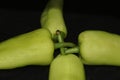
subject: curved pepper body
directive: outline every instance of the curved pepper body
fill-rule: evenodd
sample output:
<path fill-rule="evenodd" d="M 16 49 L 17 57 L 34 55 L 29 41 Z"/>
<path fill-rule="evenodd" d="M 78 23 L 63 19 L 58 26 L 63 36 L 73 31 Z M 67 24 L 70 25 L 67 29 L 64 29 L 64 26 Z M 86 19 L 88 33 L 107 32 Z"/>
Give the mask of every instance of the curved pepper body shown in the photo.
<path fill-rule="evenodd" d="M 67 34 L 67 31 L 64 20 L 62 12 L 63 4 L 64 1 L 62 0 L 49 0 L 48 5 L 47 3 L 46 7 L 43 12 L 40 19 L 41 27 L 48 29 L 52 34 L 53 39 L 56 34 L 56 31 L 59 30 L 63 32 L 64 34 L 64 38 Z"/>
<path fill-rule="evenodd" d="M 23 34 L 16 37 L 12 38 L 0 43 L 0 69 L 9 69 L 23 66 L 30 65 L 46 65 L 50 64 L 53 58 L 54 46 L 54 45 L 51 39 L 51 35 L 49 31 L 45 29 L 37 29 L 39 30 L 34 30 L 34 31 Z"/>
<path fill-rule="evenodd" d="M 63 55 L 62 56 L 61 54 L 57 56 L 53 61 L 50 66 L 49 76 L 49 80 L 85 80 L 85 74 L 83 65 L 79 58 L 78 56 L 77 58 L 77 56 L 73 54 Z"/>
<path fill-rule="evenodd" d="M 87 30 L 89 31 L 85 31 L 81 33 L 80 34 L 78 38 L 79 43 L 80 47 L 80 54 L 82 58 L 84 63 L 86 64 L 93 65 L 113 65 L 120 66 L 120 35 L 115 34 L 103 31 L 95 30 Z"/>

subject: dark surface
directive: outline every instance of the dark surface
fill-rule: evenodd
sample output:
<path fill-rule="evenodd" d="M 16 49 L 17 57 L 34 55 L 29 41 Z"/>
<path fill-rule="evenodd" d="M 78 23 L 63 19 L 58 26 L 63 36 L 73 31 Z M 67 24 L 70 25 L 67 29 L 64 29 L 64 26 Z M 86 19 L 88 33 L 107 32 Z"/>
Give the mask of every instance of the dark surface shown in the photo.
<path fill-rule="evenodd" d="M 78 3 L 77 0 L 74 2 L 70 1 L 68 2 L 65 0 L 64 13 L 64 17 L 65 21 L 68 31 L 68 35 L 66 39 L 64 40 L 73 42 L 77 44 L 77 38 L 80 32 L 84 31 L 89 29 L 102 30 L 118 34 L 120 34 L 119 28 L 120 24 L 120 18 L 116 9 L 118 8 L 117 5 L 113 7 L 109 6 L 113 3 L 109 4 L 107 4 L 105 3 L 101 4 L 99 1 L 95 4 L 96 3 L 90 4 L 93 2 L 85 4 L 85 2 Z M 1 2 L 0 15 L 0 41 L 2 41 L 10 38 L 17 35 L 31 31 L 35 29 L 40 28 L 40 16 L 43 9 L 47 1 L 48 0 L 39 0 L 29 1 L 29 3 L 26 1 L 17 1 L 19 2 L 12 1 L 10 0 L 10 1 L 6 3 L 6 1 Z M 28 66 L 24 67 L 15 69 L 7 70 L 0 70 L 0 80 L 48 80 L 49 66 Z M 86 76 L 87 80 L 120 80 L 120 67 L 114 66 L 89 66 L 85 65 Z M 7 4 L 8 6 L 8 7 L 6 6 Z M 16 3 L 11 3 L 14 2 Z"/>

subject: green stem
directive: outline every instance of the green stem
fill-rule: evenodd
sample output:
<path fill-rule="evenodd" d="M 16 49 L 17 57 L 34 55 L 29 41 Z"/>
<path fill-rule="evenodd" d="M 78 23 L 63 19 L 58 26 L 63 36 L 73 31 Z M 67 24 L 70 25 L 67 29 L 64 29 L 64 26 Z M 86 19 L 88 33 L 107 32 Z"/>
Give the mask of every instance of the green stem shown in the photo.
<path fill-rule="evenodd" d="M 65 49 L 65 54 L 75 53 L 79 53 L 80 51 L 79 50 L 79 46 L 75 46 L 77 47 L 70 48 L 66 50 Z"/>
<path fill-rule="evenodd" d="M 64 42 L 63 37 L 61 34 L 61 31 L 57 30 L 56 33 L 58 36 L 58 41 L 59 43 L 63 43 Z M 60 50 L 61 54 L 64 54 L 65 50 L 64 47 L 61 47 Z"/>
<path fill-rule="evenodd" d="M 73 47 L 77 46 L 73 43 L 69 42 L 62 42 L 58 43 L 55 43 L 54 47 L 55 45 L 55 49 L 57 49 L 63 47 Z"/>

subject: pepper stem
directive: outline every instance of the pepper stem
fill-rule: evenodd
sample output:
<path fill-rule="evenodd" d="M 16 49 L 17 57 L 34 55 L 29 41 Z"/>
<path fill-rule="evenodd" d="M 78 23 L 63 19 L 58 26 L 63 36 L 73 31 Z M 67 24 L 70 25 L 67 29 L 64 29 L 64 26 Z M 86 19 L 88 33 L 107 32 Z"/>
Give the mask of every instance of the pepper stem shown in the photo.
<path fill-rule="evenodd" d="M 64 39 L 63 39 L 61 31 L 57 30 L 56 33 L 58 36 L 58 41 L 59 43 L 63 43 L 64 41 Z M 63 53 L 64 55 L 65 51 L 64 47 L 60 47 L 60 51 L 62 55 Z"/>
<path fill-rule="evenodd" d="M 58 43 L 55 43 L 54 47 L 55 45 L 55 49 L 57 49 L 63 47 L 73 47 L 77 46 L 73 43 L 69 42 L 62 42 Z"/>
<path fill-rule="evenodd" d="M 75 53 L 79 53 L 80 51 L 79 50 L 79 46 L 75 46 L 77 47 L 68 48 L 70 49 L 65 50 L 65 54 Z"/>
<path fill-rule="evenodd" d="M 55 43 L 54 47 L 55 45 L 55 49 L 58 49 L 59 48 L 62 55 L 63 53 L 65 55 L 66 54 L 79 53 L 79 46 L 76 46 L 74 43 L 70 42 L 64 42 L 63 35 L 62 37 L 62 32 L 58 30 L 57 29 L 56 34 L 58 42 L 59 43 Z M 68 47 L 69 47 L 69 48 L 68 49 Z"/>

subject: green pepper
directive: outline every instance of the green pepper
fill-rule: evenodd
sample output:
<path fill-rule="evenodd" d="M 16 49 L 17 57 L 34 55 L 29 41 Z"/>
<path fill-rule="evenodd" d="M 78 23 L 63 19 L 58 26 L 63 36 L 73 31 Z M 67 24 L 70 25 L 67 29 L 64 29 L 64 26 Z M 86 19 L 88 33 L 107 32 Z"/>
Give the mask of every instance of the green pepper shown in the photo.
<path fill-rule="evenodd" d="M 67 48 L 68 50 L 68 47 L 74 47 L 74 45 L 68 44 L 66 46 L 60 47 L 60 54 L 57 55 L 57 57 L 55 57 L 50 65 L 49 78 L 49 80 L 85 80 L 85 77 L 84 66 L 80 59 L 79 58 L 79 57 L 71 53 L 70 54 L 66 53 L 65 52 Z M 62 36 L 60 31 L 57 31 L 58 41 L 59 43 L 64 42 L 64 40 Z"/>
<path fill-rule="evenodd" d="M 96 30 L 86 30 L 88 31 L 83 31 L 83 32 L 79 34 L 78 40 L 79 42 L 79 46 L 80 54 L 84 63 L 84 64 L 93 65 L 109 65 L 120 66 L 120 35 L 104 31 Z"/>
<path fill-rule="evenodd" d="M 52 62 L 50 66 L 49 76 L 49 80 L 85 80 L 85 75 L 83 63 L 81 61 L 77 56 L 73 54 L 69 54 L 63 55 L 64 54 L 59 54 Z"/>
<path fill-rule="evenodd" d="M 48 29 L 51 33 L 54 40 L 56 38 L 55 34 L 56 36 L 56 31 L 59 30 L 63 32 L 63 34 L 64 38 L 65 38 L 67 34 L 67 30 L 65 24 L 62 12 L 63 6 L 64 1 L 62 0 L 52 0 L 48 1 L 48 2 L 46 6 L 41 15 L 40 21 L 42 29 L 43 28 L 44 28 Z"/>
<path fill-rule="evenodd" d="M 24 66 L 29 65 L 46 65 L 50 64 L 53 59 L 54 48 L 54 44 L 52 40 L 52 38 L 50 32 L 46 29 L 38 29 L 24 34 L 22 34 L 13 38 L 7 40 L 0 43 L 0 69 L 10 69 Z"/>

